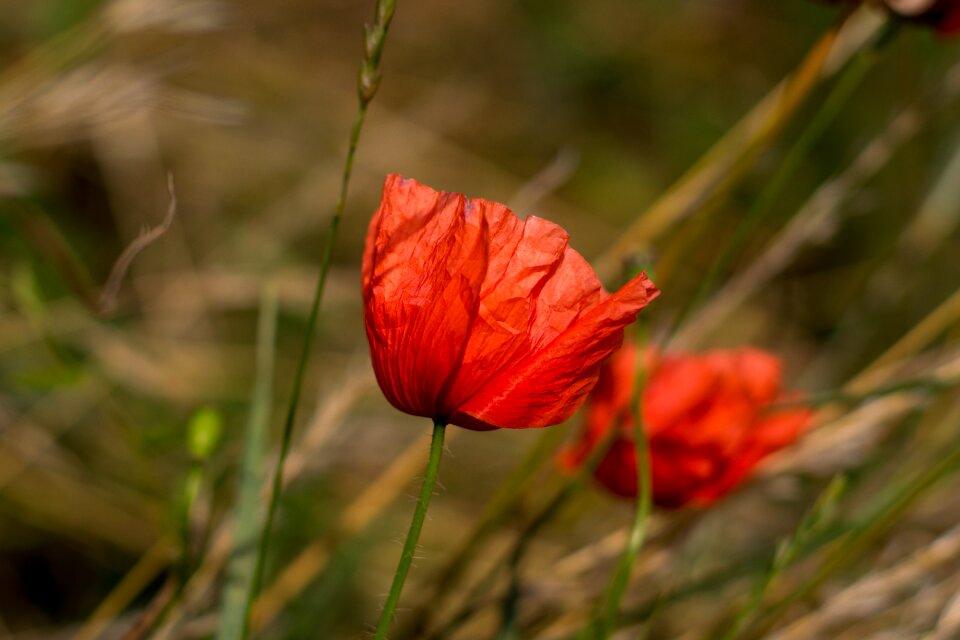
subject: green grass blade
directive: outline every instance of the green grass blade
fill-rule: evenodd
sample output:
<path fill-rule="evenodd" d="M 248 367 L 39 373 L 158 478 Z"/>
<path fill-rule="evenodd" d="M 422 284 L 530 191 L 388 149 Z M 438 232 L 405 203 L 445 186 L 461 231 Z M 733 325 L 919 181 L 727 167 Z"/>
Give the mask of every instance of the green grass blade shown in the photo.
<path fill-rule="evenodd" d="M 249 610 L 253 596 L 254 574 L 259 536 L 264 517 L 264 507 L 261 497 L 271 409 L 277 308 L 276 291 L 271 287 L 265 292 L 261 303 L 258 326 L 256 376 L 246 430 L 235 514 L 236 518 L 232 556 L 227 569 L 227 581 L 223 594 L 221 609 L 221 621 L 217 635 L 217 640 L 234 640 L 245 636 Z"/>

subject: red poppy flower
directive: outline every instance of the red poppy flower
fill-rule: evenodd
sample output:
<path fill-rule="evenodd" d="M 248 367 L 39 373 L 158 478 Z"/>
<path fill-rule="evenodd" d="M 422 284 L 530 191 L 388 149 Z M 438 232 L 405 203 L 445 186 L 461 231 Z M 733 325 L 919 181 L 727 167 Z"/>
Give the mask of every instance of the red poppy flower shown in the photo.
<path fill-rule="evenodd" d="M 369 226 L 363 263 L 364 316 L 373 364 L 379 385 L 390 402 L 401 411 L 477 430 L 542 427 L 562 422 L 576 410 L 597 381 L 601 363 L 621 345 L 624 327 L 660 292 L 643 273 L 612 295 L 606 293 L 588 263 L 568 245 L 569 235 L 557 225 L 534 216 L 521 220 L 502 204 L 434 190 L 415 181 L 391 175 L 386 178 L 382 201 Z"/>
<path fill-rule="evenodd" d="M 960 33 L 960 0 L 877 0 L 878 4 L 883 4 L 895 15 L 903 19 L 932 27 L 944 35 Z M 844 3 L 860 3 L 864 0 L 825 0 L 833 4 Z"/>
<path fill-rule="evenodd" d="M 748 348 L 693 355 L 650 356 L 647 383 L 642 395 L 642 412 L 650 450 L 653 500 L 658 506 L 677 507 L 690 503 L 704 506 L 718 499 L 739 485 L 765 456 L 792 443 L 807 427 L 813 412 L 806 408 L 769 413 L 769 405 L 780 398 L 781 363 L 774 355 L 755 349 Z M 633 498 L 637 490 L 631 399 L 635 377 L 636 347 L 627 344 L 603 367 L 598 384 L 588 401 L 585 428 L 580 441 L 560 454 L 560 466 L 576 469 L 613 427 L 619 431 L 594 473 L 597 480 L 615 494 Z"/>

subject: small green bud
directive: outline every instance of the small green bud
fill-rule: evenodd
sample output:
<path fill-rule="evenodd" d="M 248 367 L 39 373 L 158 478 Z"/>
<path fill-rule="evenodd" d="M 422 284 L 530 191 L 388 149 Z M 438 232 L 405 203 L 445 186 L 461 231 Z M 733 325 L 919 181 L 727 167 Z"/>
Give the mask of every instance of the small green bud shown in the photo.
<path fill-rule="evenodd" d="M 195 412 L 190 420 L 188 428 L 188 448 L 192 456 L 198 460 L 205 460 L 211 455 L 219 443 L 223 430 L 223 417 L 216 409 L 209 407 L 203 407 Z"/>

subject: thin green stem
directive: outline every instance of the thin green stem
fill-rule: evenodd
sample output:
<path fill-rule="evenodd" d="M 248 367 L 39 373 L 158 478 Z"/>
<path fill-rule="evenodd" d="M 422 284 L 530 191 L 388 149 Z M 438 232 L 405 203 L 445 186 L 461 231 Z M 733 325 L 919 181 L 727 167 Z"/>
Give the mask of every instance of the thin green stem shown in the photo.
<path fill-rule="evenodd" d="M 866 74 L 876 57 L 871 50 L 860 54 L 848 65 L 813 119 L 793 146 L 776 172 L 738 223 L 733 235 L 722 252 L 712 263 L 694 295 L 690 296 L 672 326 L 667 341 L 672 337 L 711 291 L 720 275 L 726 268 L 768 210 L 777 200 L 815 144 L 833 122 Z"/>
<path fill-rule="evenodd" d="M 645 539 L 647 523 L 652 511 L 652 479 L 649 443 L 645 428 L 642 407 L 644 390 L 646 386 L 647 372 L 642 350 L 648 339 L 647 323 L 641 319 L 635 326 L 635 356 L 630 410 L 633 421 L 633 433 L 637 497 L 634 518 L 621 559 L 611 579 L 605 595 L 598 608 L 595 620 L 585 630 L 586 634 L 604 640 L 614 631 L 619 612 L 620 603 L 629 583 L 634 564 Z M 610 430 L 620 429 L 619 425 L 613 424 Z M 635 273 L 624 273 L 628 279 Z"/>
<path fill-rule="evenodd" d="M 553 496 L 524 527 L 506 561 L 510 574 L 510 585 L 506 594 L 501 600 L 502 620 L 499 638 L 514 638 L 517 634 L 516 624 L 520 598 L 522 594 L 520 587 L 520 566 L 525 555 L 536 534 L 553 518 L 573 495 L 584 486 L 587 478 L 591 474 L 607 452 L 614 441 L 615 431 L 610 429 L 592 448 L 586 458 L 572 476 L 565 478 Z M 475 602 L 479 595 L 490 587 L 502 566 L 499 562 L 471 588 L 471 593 L 465 600 L 465 604 L 434 634 L 426 635 L 421 628 L 415 637 L 440 638 L 448 637 L 468 620 L 480 608 Z"/>
<path fill-rule="evenodd" d="M 501 484 L 496 494 L 491 498 L 471 533 L 454 553 L 445 568 L 431 584 L 415 614 L 411 624 L 402 635 L 412 637 L 422 637 L 430 623 L 430 615 L 447 595 L 455 592 L 453 587 L 483 543 L 512 510 L 524 494 L 524 490 L 550 456 L 563 433 L 559 428 L 545 429 L 537 441 Z"/>
<path fill-rule="evenodd" d="M 400 598 L 403 586 L 412 563 L 429 504 L 435 487 L 442 455 L 445 430 L 445 423 L 435 422 L 432 437 L 428 463 L 423 483 L 416 507 L 387 599 L 384 605 L 375 635 L 376 640 L 384 640 L 392 623 L 395 610 Z"/>
<path fill-rule="evenodd" d="M 642 392 L 645 385 L 646 373 L 642 363 L 642 356 L 638 352 L 637 357 L 638 363 L 632 403 L 634 440 L 637 478 L 637 503 L 634 519 L 625 549 L 616 572 L 609 586 L 604 605 L 601 609 L 596 637 L 606 639 L 614 630 L 622 597 L 628 585 L 634 563 L 645 538 L 647 523 L 652 510 L 652 486 L 649 444 L 642 416 Z"/>
<path fill-rule="evenodd" d="M 267 513 L 260 539 L 254 573 L 252 594 L 256 596 L 259 591 L 272 532 L 272 528 L 284 482 L 283 477 L 284 464 L 290 449 L 307 363 L 312 350 L 312 344 L 324 289 L 338 232 L 355 150 L 366 111 L 365 106 L 361 106 L 353 128 L 336 211 L 329 227 L 325 243 L 320 272 L 305 332 L 303 345 L 294 379 L 293 388 L 284 423 L 278 458 L 272 477 Z M 243 637 L 247 637 L 246 630 Z"/>
<path fill-rule="evenodd" d="M 384 43 L 396 6 L 395 0 L 377 0 L 375 22 L 365 30 L 364 55 L 358 79 L 359 108 L 350 134 L 348 149 L 343 168 L 339 193 L 334 213 L 329 226 L 324 246 L 320 271 L 305 331 L 303 343 L 294 379 L 293 388 L 284 423 L 277 463 L 273 473 L 266 517 L 259 543 L 252 584 L 252 601 L 256 599 L 261 584 L 274 521 L 284 482 L 283 478 L 284 464 L 290 448 L 307 364 L 310 354 L 321 303 L 343 214 L 356 151 L 368 108 L 379 86 L 380 74 L 379 65 Z M 243 637 L 247 637 L 249 629 L 245 629 Z"/>

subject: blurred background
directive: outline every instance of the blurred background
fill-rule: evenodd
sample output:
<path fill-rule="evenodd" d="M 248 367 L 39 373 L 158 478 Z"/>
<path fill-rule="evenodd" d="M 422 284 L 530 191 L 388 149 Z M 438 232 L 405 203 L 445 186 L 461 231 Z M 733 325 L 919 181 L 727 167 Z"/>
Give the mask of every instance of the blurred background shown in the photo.
<path fill-rule="evenodd" d="M 29 3 L 0 0 L 0 590 L 0 638 L 213 637 L 229 548 L 221 535 L 234 506 L 255 371 L 257 315 L 266 291 L 276 291 L 278 308 L 268 465 L 274 457 L 357 104 L 356 77 L 362 54 L 362 25 L 373 19 L 373 2 L 333 0 L 45 0 Z M 359 265 L 365 231 L 386 173 L 399 173 L 438 188 L 496 200 L 562 224 L 579 252 L 600 263 L 650 207 L 807 56 L 841 17 L 837 7 L 810 1 L 545 1 L 455 3 L 425 0 L 400 4 L 384 49 L 381 88 L 368 113 L 320 320 L 264 584 L 273 610 L 262 614 L 255 633 L 268 638 L 362 637 L 376 618 L 393 571 L 424 459 L 429 424 L 391 409 L 373 381 L 361 319 Z M 817 392 L 839 388 L 867 369 L 860 393 L 892 379 L 958 372 L 960 255 L 960 44 L 919 27 L 880 27 L 881 16 L 855 14 L 862 31 L 889 29 L 882 39 L 854 46 L 743 163 L 723 174 L 731 179 L 639 244 L 663 296 L 645 311 L 653 336 L 685 349 L 754 344 L 784 357 L 787 387 Z M 657 515 L 625 605 L 625 637 L 717 638 L 763 575 L 778 541 L 790 535 L 831 478 L 843 472 L 849 485 L 818 537 L 772 585 L 767 603 L 785 603 L 774 624 L 754 629 L 755 637 L 944 638 L 957 629 L 960 546 L 957 465 L 935 466 L 960 433 L 960 395 L 955 388 L 888 396 L 823 416 L 824 436 L 775 461 L 752 484 L 709 511 Z M 543 445 L 543 432 L 452 432 L 421 551 L 402 602 L 396 637 L 433 637 L 411 621 L 424 603 L 437 607 L 434 629 L 469 607 L 451 637 L 495 638 L 504 576 L 470 592 L 469 586 L 497 561 L 561 479 L 547 458 L 479 552 L 462 588 L 435 600 L 429 588 L 502 482 L 533 447 L 556 446 L 577 429 L 574 420 Z M 524 563 L 523 637 L 568 637 L 604 587 L 634 506 L 587 485 L 538 534 Z M 220 440 L 198 459 L 187 435 L 205 424 L 223 424 Z M 152 228 L 156 233 L 121 274 L 110 275 L 122 253 Z M 170 597 L 172 576 L 190 576 L 186 590 Z M 784 597 L 813 579 L 795 602 Z M 615 288 L 618 269 L 600 273 Z"/>

